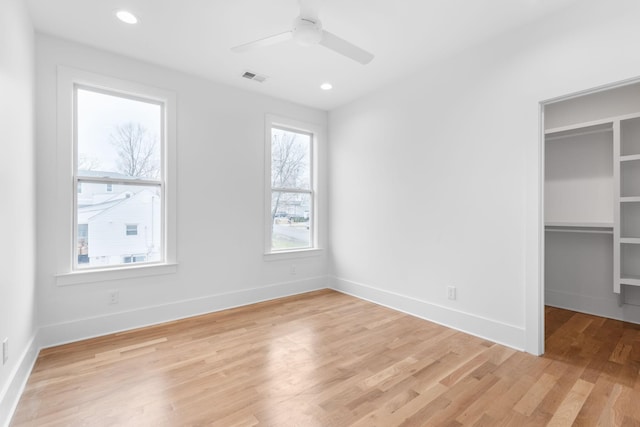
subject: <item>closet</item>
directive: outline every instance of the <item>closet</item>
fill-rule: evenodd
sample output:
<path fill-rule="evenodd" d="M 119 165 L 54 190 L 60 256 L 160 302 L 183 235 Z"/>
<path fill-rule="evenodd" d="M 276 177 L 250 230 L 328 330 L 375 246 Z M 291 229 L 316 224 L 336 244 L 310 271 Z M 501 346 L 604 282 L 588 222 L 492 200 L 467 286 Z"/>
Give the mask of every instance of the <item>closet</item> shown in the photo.
<path fill-rule="evenodd" d="M 544 183 L 545 251 L 545 303 L 553 306 L 640 323 L 640 84 L 634 84 L 565 100 L 545 106 L 545 164 Z"/>

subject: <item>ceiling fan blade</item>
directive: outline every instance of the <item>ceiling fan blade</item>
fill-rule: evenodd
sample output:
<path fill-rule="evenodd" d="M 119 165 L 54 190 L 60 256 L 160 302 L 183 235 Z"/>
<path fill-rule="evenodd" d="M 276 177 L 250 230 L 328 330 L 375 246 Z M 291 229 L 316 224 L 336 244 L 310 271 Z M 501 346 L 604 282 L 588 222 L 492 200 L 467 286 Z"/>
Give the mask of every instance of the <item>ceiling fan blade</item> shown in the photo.
<path fill-rule="evenodd" d="M 290 40 L 292 37 L 292 31 L 288 31 L 286 32 L 274 35 L 268 37 L 244 44 L 236 46 L 230 49 L 235 53 L 245 52 L 257 48 L 268 46 L 282 42 Z"/>
<path fill-rule="evenodd" d="M 364 65 L 365 65 L 372 61 L 374 57 L 374 55 L 331 33 L 323 29 L 323 35 L 320 44 L 332 50 Z"/>

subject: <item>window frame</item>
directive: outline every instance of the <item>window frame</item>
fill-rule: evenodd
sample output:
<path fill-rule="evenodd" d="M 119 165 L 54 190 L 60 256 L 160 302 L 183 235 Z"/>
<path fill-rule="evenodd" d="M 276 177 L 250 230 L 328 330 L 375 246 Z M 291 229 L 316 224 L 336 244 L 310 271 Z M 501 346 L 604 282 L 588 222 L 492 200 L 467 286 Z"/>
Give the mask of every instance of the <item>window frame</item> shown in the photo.
<path fill-rule="evenodd" d="M 57 241 L 61 249 L 58 253 L 56 271 L 56 283 L 61 286 L 162 274 L 175 273 L 177 269 L 175 188 L 176 168 L 176 96 L 173 92 L 129 81 L 62 66 L 57 69 L 58 84 L 57 111 L 58 130 L 57 134 L 58 172 L 57 183 L 59 190 L 56 221 L 57 226 Z M 76 95 L 78 87 L 84 89 L 115 96 L 163 105 L 162 112 L 161 176 L 159 181 L 154 181 L 83 177 L 79 179 L 77 174 Z M 104 184 L 138 184 L 156 186 L 161 185 L 162 204 L 161 209 L 162 261 L 78 268 L 77 257 L 77 217 L 78 183 L 89 182 Z M 69 192 L 70 187 L 75 191 Z"/>
<path fill-rule="evenodd" d="M 265 170 L 264 174 L 265 180 L 264 226 L 264 250 L 265 260 L 314 255 L 321 250 L 320 226 L 319 214 L 320 210 L 319 185 L 319 146 L 322 142 L 323 134 L 323 129 L 317 125 L 267 113 L 265 117 Z M 272 162 L 272 128 L 310 135 L 310 184 L 309 189 L 272 187 L 272 178 L 271 174 Z M 310 234 L 310 246 L 301 248 L 277 249 L 272 249 L 272 194 L 276 191 L 291 193 L 309 194 L 311 199 L 309 228 Z"/>

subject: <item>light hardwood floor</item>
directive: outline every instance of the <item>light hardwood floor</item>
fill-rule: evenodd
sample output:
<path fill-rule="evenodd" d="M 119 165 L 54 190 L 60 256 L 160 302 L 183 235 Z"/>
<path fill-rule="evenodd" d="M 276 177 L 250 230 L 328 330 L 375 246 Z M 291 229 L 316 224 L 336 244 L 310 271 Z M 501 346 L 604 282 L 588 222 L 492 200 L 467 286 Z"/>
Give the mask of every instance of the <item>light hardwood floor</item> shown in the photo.
<path fill-rule="evenodd" d="M 547 307 L 547 354 L 539 358 L 345 295 L 327 290 L 296 296 L 42 350 L 12 422 L 12 426 L 175 426 L 192 425 L 237 426 L 473 426 L 576 425 L 627 426 L 640 425 L 640 326 Z"/>

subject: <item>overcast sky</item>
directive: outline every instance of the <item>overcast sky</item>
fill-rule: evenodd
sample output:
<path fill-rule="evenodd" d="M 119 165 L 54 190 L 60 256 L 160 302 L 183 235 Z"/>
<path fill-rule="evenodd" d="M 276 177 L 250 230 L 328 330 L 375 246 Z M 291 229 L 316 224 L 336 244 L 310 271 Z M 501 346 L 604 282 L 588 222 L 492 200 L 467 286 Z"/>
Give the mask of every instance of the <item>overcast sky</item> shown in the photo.
<path fill-rule="evenodd" d="M 78 88 L 77 93 L 77 108 L 78 160 L 85 158 L 94 159 L 100 164 L 94 170 L 117 172 L 117 150 L 110 142 L 109 136 L 114 133 L 117 126 L 129 122 L 138 123 L 148 130 L 152 136 L 159 138 L 161 134 L 161 109 L 160 105 L 100 93 Z M 160 143 L 156 148 L 160 150 Z"/>

